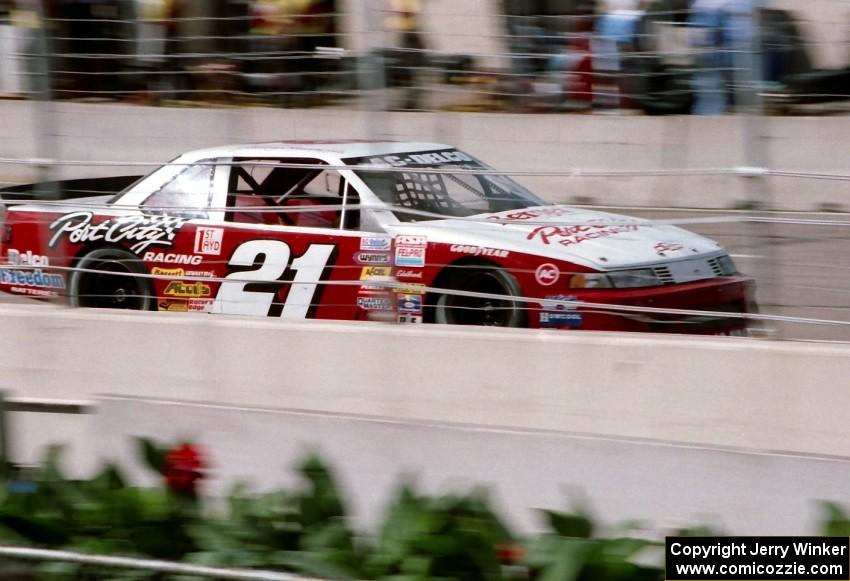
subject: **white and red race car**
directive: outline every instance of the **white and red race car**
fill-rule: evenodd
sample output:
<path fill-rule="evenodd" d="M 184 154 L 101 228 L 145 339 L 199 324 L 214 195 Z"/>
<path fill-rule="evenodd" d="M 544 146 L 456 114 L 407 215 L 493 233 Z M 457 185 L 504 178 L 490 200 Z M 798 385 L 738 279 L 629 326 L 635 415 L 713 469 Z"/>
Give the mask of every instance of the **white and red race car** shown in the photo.
<path fill-rule="evenodd" d="M 730 334 L 746 330 L 746 320 L 734 314 L 748 312 L 754 287 L 752 279 L 739 274 L 729 255 L 715 242 L 671 225 L 656 225 L 641 219 L 545 203 L 522 186 L 462 151 L 440 144 L 388 142 L 297 142 L 239 145 L 190 152 L 133 183 L 116 195 L 20 203 L 7 191 L 8 206 L 0 233 L 0 291 L 68 302 L 73 306 L 220 313 L 300 319 L 373 319 L 519 327 Z"/>

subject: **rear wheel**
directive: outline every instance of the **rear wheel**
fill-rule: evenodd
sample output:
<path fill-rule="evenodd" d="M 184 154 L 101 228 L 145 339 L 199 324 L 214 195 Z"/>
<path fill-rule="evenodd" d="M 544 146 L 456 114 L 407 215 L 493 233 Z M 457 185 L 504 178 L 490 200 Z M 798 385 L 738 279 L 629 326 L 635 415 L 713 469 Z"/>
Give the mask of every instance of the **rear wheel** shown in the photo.
<path fill-rule="evenodd" d="M 526 322 L 524 303 L 513 301 L 508 298 L 522 295 L 519 286 L 513 276 L 499 268 L 476 265 L 452 267 L 452 272 L 436 286 L 459 291 L 503 296 L 503 298 L 493 296 L 485 297 L 444 294 L 437 295 L 432 307 L 433 322 L 443 324 L 492 326 L 503 327 L 524 327 Z"/>
<path fill-rule="evenodd" d="M 136 310 L 151 310 L 154 306 L 154 295 L 151 281 L 147 278 L 132 275 L 148 275 L 145 265 L 133 254 L 119 248 L 103 248 L 91 252 L 82 257 L 70 277 L 69 285 L 71 305 L 77 307 L 125 309 Z"/>

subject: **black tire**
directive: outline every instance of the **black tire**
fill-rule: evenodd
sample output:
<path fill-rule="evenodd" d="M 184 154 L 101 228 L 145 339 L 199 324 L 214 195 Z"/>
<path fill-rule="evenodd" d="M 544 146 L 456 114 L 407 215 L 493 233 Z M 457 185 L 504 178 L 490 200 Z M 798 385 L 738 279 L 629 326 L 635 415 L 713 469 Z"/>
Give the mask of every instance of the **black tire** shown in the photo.
<path fill-rule="evenodd" d="M 117 248 L 101 248 L 88 253 L 80 259 L 70 277 L 69 288 L 71 307 L 110 308 L 136 310 L 152 310 L 155 305 L 153 287 L 149 278 L 131 276 L 134 274 L 147 275 L 147 270 L 139 258 L 130 252 Z"/>
<path fill-rule="evenodd" d="M 485 298 L 448 294 L 436 294 L 430 307 L 431 313 L 429 319 L 436 323 L 444 324 L 510 327 L 526 327 L 526 317 L 525 304 L 507 298 L 521 296 L 521 289 L 513 276 L 501 268 L 474 265 L 451 267 L 452 271 L 437 286 L 454 290 L 499 295 L 504 295 L 506 299 Z"/>

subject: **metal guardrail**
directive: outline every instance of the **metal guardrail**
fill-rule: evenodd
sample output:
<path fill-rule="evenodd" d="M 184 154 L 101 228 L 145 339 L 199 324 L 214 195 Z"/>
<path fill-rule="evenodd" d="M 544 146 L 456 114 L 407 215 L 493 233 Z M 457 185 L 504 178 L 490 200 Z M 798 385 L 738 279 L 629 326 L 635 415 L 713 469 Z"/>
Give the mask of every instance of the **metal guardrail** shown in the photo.
<path fill-rule="evenodd" d="M 315 578 L 308 578 L 288 573 L 274 571 L 221 568 L 164 561 L 79 553 L 69 551 L 40 549 L 21 547 L 0 546 L 0 556 L 18 559 L 41 561 L 57 561 L 126 569 L 131 569 L 183 575 L 191 575 L 208 578 L 277 581 L 322 581 Z"/>
<path fill-rule="evenodd" d="M 14 467 L 14 463 L 10 459 L 10 439 L 7 414 L 13 412 L 44 413 L 75 415 L 79 415 L 95 413 L 97 407 L 95 402 L 83 400 L 72 400 L 37 398 L 15 397 L 9 397 L 6 392 L 0 390 L 0 476 L 5 476 L 10 474 Z"/>

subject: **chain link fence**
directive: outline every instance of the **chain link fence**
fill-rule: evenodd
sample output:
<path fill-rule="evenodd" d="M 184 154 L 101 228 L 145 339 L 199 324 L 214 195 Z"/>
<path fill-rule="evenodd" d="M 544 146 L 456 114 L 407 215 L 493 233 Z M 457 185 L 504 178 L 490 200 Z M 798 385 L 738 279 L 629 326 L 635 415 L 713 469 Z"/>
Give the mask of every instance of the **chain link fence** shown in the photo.
<path fill-rule="evenodd" d="M 844 117 L 809 120 L 766 115 L 843 114 L 850 99 L 850 10 L 843 0 L 809 2 L 722 0 L 471 2 L 376 0 L 231 0 L 47 1 L 0 2 L 0 91 L 8 135 L 1 154 L 0 177 L 7 185 L 38 181 L 37 197 L 57 197 L 49 184 L 55 179 L 144 173 L 148 167 L 197 147 L 266 139 L 367 138 L 456 142 L 533 187 L 548 201 L 629 208 L 647 217 L 684 223 L 725 243 L 743 270 L 756 275 L 763 311 L 785 337 L 845 339 L 844 322 L 850 319 L 844 292 L 849 274 L 842 216 L 819 219 L 771 214 L 771 210 L 844 210 L 849 169 L 839 152 L 847 131 Z M 723 113 L 739 115 L 703 119 L 698 116 Z"/>

